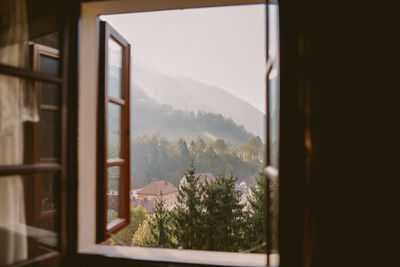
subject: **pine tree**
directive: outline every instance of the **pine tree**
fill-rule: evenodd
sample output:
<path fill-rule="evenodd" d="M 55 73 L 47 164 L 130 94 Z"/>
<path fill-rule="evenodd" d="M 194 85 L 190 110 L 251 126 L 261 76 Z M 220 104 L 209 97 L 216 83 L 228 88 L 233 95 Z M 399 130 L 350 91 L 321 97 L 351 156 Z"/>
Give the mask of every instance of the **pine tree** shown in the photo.
<path fill-rule="evenodd" d="M 190 168 L 185 176 L 184 182 L 179 187 L 176 207 L 174 209 L 174 216 L 173 222 L 175 231 L 175 235 L 179 246 L 186 249 L 201 249 L 203 244 L 201 237 L 202 231 L 201 218 L 202 208 L 201 206 L 202 192 L 198 177 L 195 176 L 195 170 L 193 161 Z"/>
<path fill-rule="evenodd" d="M 157 199 L 156 202 L 154 215 L 150 221 L 149 226 L 150 232 L 152 237 L 148 239 L 151 242 L 146 245 L 153 246 L 163 248 L 167 248 L 174 247 L 171 226 L 170 224 L 171 220 L 171 216 L 169 211 L 165 207 L 165 201 L 161 192 L 160 195 Z"/>
<path fill-rule="evenodd" d="M 249 211 L 247 217 L 247 239 L 248 247 L 251 248 L 256 247 L 262 245 L 265 241 L 265 225 L 264 202 L 265 204 L 264 194 L 265 176 L 261 171 L 256 179 L 257 185 L 250 188 L 251 194 L 248 198 L 249 207 Z M 262 248 L 255 250 L 255 252 L 265 252 Z"/>
<path fill-rule="evenodd" d="M 204 249 L 208 250 L 225 251 L 240 251 L 245 249 L 244 242 L 244 229 L 245 223 L 242 208 L 243 210 L 244 205 L 239 203 L 242 193 L 241 191 L 235 189 L 235 184 L 237 180 L 231 173 L 229 177 L 225 177 L 224 174 L 220 174 L 215 181 L 210 183 L 206 182 L 204 186 L 203 210 L 203 214 L 202 218 L 205 236 Z"/>

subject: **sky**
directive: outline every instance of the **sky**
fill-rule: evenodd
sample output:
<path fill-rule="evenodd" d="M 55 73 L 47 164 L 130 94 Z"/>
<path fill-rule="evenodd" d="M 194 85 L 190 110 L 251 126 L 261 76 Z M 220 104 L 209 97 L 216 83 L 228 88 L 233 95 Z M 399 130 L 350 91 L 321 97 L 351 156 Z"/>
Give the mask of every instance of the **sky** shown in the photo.
<path fill-rule="evenodd" d="M 220 88 L 248 102 L 265 114 L 265 60 L 266 56 L 265 31 L 265 5 L 251 5 L 249 6 L 240 6 L 190 9 L 100 16 L 102 20 L 106 20 L 123 36 L 130 42 L 131 46 L 133 59 L 131 64 L 153 69 L 170 76 L 185 76 Z"/>

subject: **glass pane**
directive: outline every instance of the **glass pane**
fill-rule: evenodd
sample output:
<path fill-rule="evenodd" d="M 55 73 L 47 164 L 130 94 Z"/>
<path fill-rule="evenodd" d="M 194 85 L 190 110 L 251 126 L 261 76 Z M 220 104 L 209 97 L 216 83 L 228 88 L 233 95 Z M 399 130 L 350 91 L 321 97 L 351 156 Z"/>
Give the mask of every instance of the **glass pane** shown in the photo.
<path fill-rule="evenodd" d="M 56 210 L 57 206 L 57 197 L 55 187 L 56 189 L 57 178 L 55 174 L 49 174 L 45 173 L 47 174 L 42 174 L 41 181 L 40 203 L 41 211 L 43 212 Z"/>
<path fill-rule="evenodd" d="M 114 158 L 121 158 L 122 156 L 121 147 L 121 117 L 122 107 L 119 105 L 111 103 L 108 103 L 107 127 L 108 127 L 107 135 L 108 153 L 108 157 L 109 159 Z"/>
<path fill-rule="evenodd" d="M 120 182 L 122 179 L 121 171 L 121 167 L 117 166 L 115 167 L 109 167 L 107 173 L 107 223 L 111 222 L 119 217 L 120 203 L 120 198 L 119 194 Z"/>
<path fill-rule="evenodd" d="M 269 120 L 270 138 L 268 141 L 270 152 L 269 157 L 270 165 L 279 170 L 279 129 L 280 107 L 280 94 L 279 45 L 279 6 L 276 4 L 270 4 L 268 7 L 268 23 L 269 43 L 268 56 L 273 62 L 273 67 L 268 78 L 269 101 L 268 105 L 270 114 Z M 279 251 L 278 221 L 279 213 L 279 179 L 269 179 L 270 206 L 268 208 L 268 216 L 270 227 L 267 238 L 270 245 L 271 252 L 276 256 Z"/>
<path fill-rule="evenodd" d="M 108 95 L 118 98 L 121 98 L 121 88 L 122 80 L 121 82 L 122 70 L 122 48 L 117 42 L 110 38 L 108 42 Z"/>
<path fill-rule="evenodd" d="M 41 141 L 40 152 L 40 156 L 45 158 L 50 157 L 59 158 L 60 138 L 60 120 L 58 111 L 54 111 L 40 110 L 40 135 Z"/>
<path fill-rule="evenodd" d="M 57 20 L 58 16 L 56 15 L 57 1 L 50 2 L 46 0 L 27 1 L 23 0 L 2 0 L 0 7 L 0 63 L 18 67 L 29 68 L 31 65 L 29 54 L 29 42 L 36 42 L 49 44 L 53 47 L 59 47 L 59 38 L 57 34 Z M 46 9 L 40 8 L 36 7 L 45 5 Z"/>
<path fill-rule="evenodd" d="M 59 106 L 60 98 L 60 88 L 58 85 L 51 83 L 42 82 L 41 85 L 41 104 L 48 105 Z"/>
<path fill-rule="evenodd" d="M 268 5 L 269 19 L 268 23 L 269 37 L 269 47 L 268 56 L 273 62 L 273 67 L 268 78 L 269 96 L 269 108 L 270 116 L 269 120 L 270 138 L 269 142 L 270 152 L 270 165 L 278 168 L 279 148 L 279 80 L 280 79 L 279 72 L 279 55 L 278 14 L 278 5 L 271 4 Z"/>
<path fill-rule="evenodd" d="M 1 93 L 0 102 L 0 165 L 10 165 L 21 164 L 24 160 L 27 162 L 32 162 L 32 156 L 34 147 L 33 134 L 33 127 L 39 120 L 38 106 L 36 94 L 34 89 L 33 82 L 10 76 L 0 75 L 0 89 Z"/>
<path fill-rule="evenodd" d="M 59 48 L 59 36 L 58 32 L 54 32 L 49 34 L 33 38 L 31 41 L 35 43 L 39 44 L 53 48 Z"/>
<path fill-rule="evenodd" d="M 40 67 L 40 72 L 43 72 L 52 75 L 59 75 L 59 60 L 56 58 L 51 57 L 43 55 L 40 55 L 39 63 Z"/>
<path fill-rule="evenodd" d="M 43 196 L 41 192 L 40 180 L 46 175 L 40 176 L 39 174 L 25 177 L 17 176 L 2 177 L 0 180 L 0 187 L 1 191 L 0 198 L 0 261 L 0 266 L 11 264 L 32 258 L 57 250 L 58 246 L 58 230 L 59 220 L 55 210 L 42 213 L 40 207 Z M 46 186 L 47 195 L 60 196 L 60 187 L 53 182 L 53 187 Z"/>

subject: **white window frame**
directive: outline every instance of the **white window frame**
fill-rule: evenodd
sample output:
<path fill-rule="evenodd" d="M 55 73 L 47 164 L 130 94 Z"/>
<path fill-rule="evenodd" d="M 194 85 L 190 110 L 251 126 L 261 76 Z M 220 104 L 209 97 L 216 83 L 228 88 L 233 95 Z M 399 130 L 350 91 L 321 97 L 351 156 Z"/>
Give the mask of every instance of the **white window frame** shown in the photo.
<path fill-rule="evenodd" d="M 96 172 L 97 168 L 96 155 L 97 117 L 99 46 L 99 15 L 167 10 L 189 8 L 209 7 L 254 4 L 266 4 L 266 1 L 258 0 L 139 0 L 132 1 L 126 0 L 112 0 L 97 2 L 87 2 L 81 4 L 81 18 L 79 42 L 79 96 L 78 103 L 79 107 L 78 116 L 78 198 L 78 231 L 77 236 L 78 253 L 106 255 L 141 260 L 202 264 L 232 266 L 266 266 L 266 254 L 252 254 L 225 252 L 195 251 L 187 250 L 129 247 L 96 245 Z M 271 263 L 275 261 L 273 256 Z M 280 259 L 276 258 L 276 262 Z"/>

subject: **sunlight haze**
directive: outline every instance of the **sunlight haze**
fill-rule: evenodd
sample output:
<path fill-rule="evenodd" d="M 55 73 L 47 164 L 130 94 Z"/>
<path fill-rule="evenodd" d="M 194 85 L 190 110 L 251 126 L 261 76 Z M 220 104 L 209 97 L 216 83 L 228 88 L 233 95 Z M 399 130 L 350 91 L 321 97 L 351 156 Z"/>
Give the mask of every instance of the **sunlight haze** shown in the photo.
<path fill-rule="evenodd" d="M 220 7 L 137 13 L 101 16 L 101 18 L 109 23 L 132 44 L 132 69 L 136 66 L 152 69 L 157 72 L 166 74 L 172 77 L 185 76 L 220 88 L 248 102 L 259 110 L 265 113 L 265 13 L 265 5 L 254 5 L 248 6 Z"/>

